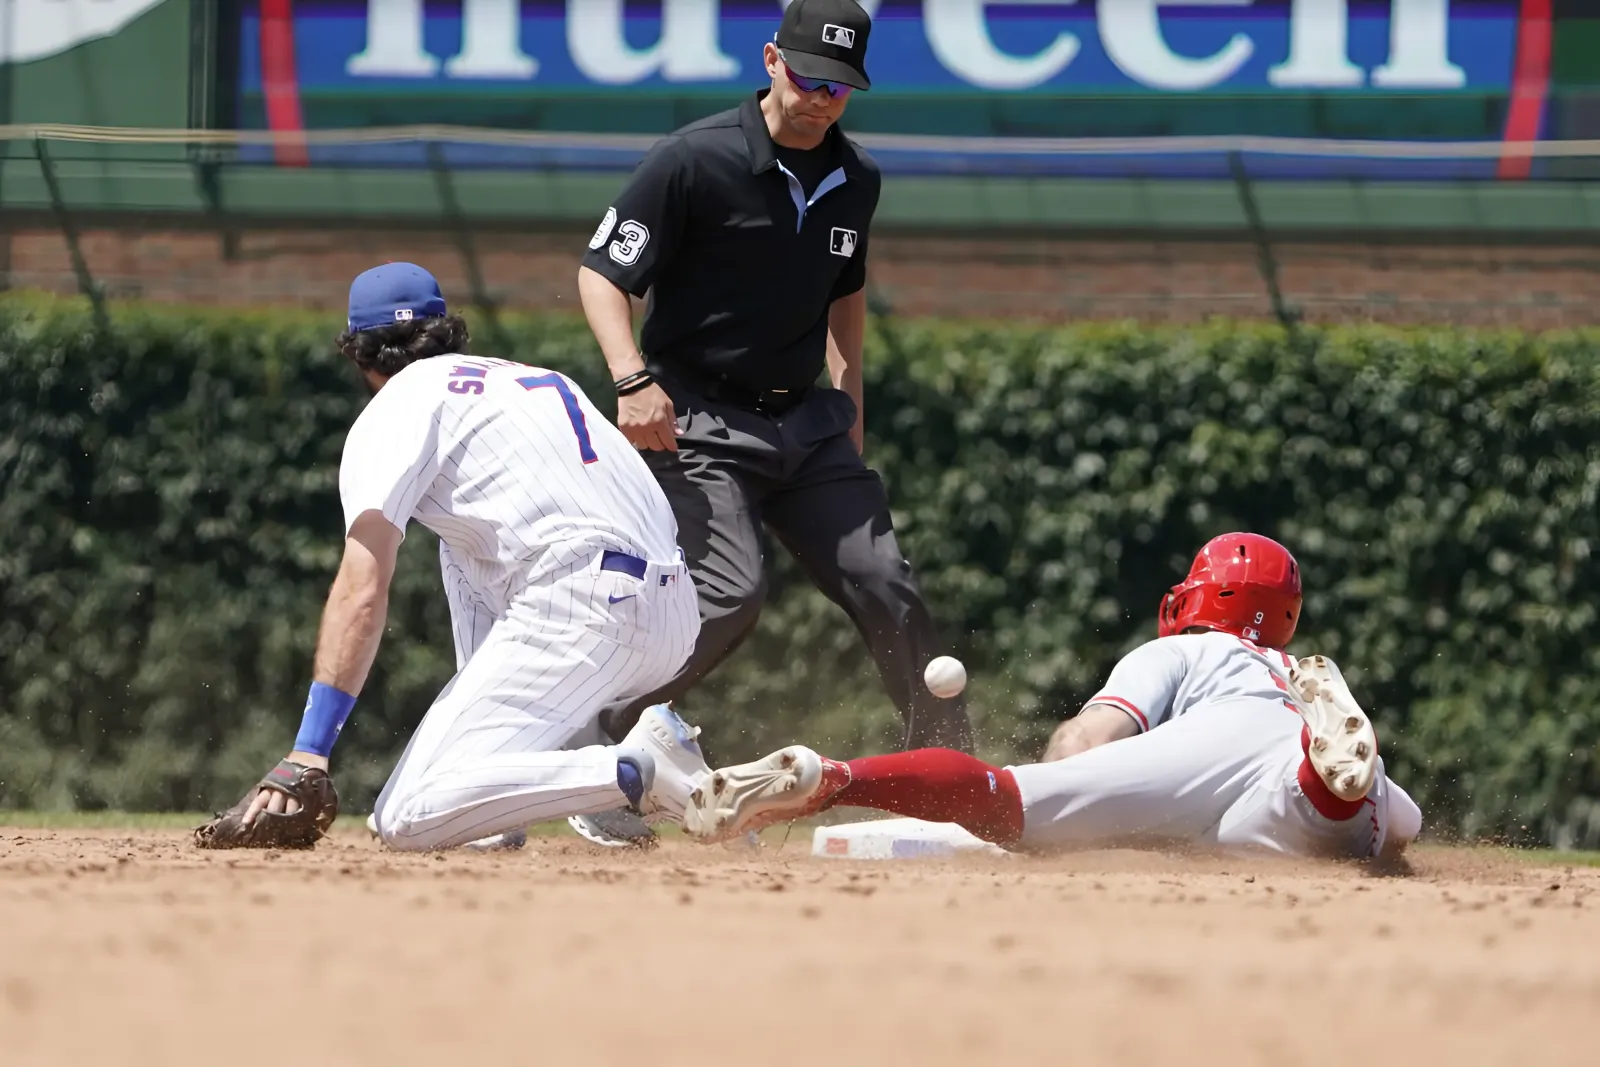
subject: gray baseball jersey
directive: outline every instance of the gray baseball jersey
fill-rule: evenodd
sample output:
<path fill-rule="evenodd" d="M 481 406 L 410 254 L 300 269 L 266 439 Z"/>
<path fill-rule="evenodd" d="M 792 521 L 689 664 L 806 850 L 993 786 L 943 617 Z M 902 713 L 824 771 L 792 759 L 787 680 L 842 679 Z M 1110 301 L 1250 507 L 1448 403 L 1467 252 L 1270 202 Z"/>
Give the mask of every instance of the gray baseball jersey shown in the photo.
<path fill-rule="evenodd" d="M 1144 732 L 1203 705 L 1263 701 L 1276 706 L 1287 704 L 1287 681 L 1292 664 L 1286 653 L 1261 647 L 1236 636 L 1215 632 L 1164 637 L 1145 643 L 1120 660 L 1102 688 L 1088 703 L 1108 704 L 1124 710 Z"/>
<path fill-rule="evenodd" d="M 1407 842 L 1421 830 L 1421 811 L 1381 770 L 1367 798 L 1352 812 L 1334 812 L 1307 795 L 1301 783 L 1303 719 L 1287 693 L 1292 662 L 1286 654 L 1221 632 L 1164 637 L 1144 644 L 1120 660 L 1100 691 L 1088 703 L 1118 707 L 1138 725 L 1142 735 L 1106 744 L 1059 761 L 1012 767 L 1025 810 L 1024 843 L 1032 847 L 1084 846 L 1156 840 L 1267 848 L 1296 855 L 1376 856 L 1390 839 Z"/>

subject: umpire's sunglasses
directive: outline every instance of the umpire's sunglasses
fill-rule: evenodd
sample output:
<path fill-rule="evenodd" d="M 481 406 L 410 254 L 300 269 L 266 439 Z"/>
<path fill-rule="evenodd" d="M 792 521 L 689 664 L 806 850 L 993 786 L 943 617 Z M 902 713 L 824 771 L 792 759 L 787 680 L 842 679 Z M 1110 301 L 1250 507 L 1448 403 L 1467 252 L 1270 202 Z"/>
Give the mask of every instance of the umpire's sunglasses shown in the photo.
<path fill-rule="evenodd" d="M 811 93 L 824 88 L 832 98 L 845 98 L 852 92 L 853 87 L 841 82 L 809 78 L 799 75 L 789 65 L 786 57 L 780 49 L 779 54 L 784 63 L 785 71 L 790 82 L 803 92 Z"/>

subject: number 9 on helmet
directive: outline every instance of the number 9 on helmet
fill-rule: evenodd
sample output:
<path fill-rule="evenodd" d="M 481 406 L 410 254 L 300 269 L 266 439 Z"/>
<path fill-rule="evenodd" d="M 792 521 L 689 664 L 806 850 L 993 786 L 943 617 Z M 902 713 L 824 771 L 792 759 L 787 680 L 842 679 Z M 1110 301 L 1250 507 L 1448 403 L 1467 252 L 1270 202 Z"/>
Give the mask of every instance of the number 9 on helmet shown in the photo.
<path fill-rule="evenodd" d="M 1289 550 L 1270 538 L 1250 533 L 1229 533 L 1210 540 L 1198 553 L 1184 582 L 1174 586 L 1162 600 L 1158 616 L 1158 634 L 1164 638 L 1196 629 L 1225 632 L 1274 649 L 1283 649 L 1294 636 L 1302 604 L 1302 588 L 1298 565 Z"/>

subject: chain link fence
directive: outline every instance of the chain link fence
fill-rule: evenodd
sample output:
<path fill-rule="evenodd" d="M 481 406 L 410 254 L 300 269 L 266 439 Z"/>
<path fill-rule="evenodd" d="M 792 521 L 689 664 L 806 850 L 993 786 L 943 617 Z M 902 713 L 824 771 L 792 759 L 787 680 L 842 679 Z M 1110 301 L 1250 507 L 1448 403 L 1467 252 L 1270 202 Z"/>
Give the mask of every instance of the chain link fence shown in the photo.
<path fill-rule="evenodd" d="M 1239 137 L 1124 139 L 942 138 L 880 135 L 860 137 L 885 167 L 886 183 L 874 236 L 871 289 L 880 310 L 902 315 L 1057 320 L 1113 318 L 1182 322 L 1220 315 L 1320 322 L 1367 321 L 1556 327 L 1587 324 L 1599 261 L 1600 201 L 1587 182 L 1548 178 L 1550 167 L 1600 157 L 1600 142 L 1357 142 Z M 575 262 L 610 198 L 654 138 L 424 127 L 275 133 L 37 126 L 0 128 L 0 284 L 105 298 L 230 305 L 281 304 L 335 309 L 349 278 L 377 259 L 423 259 L 466 301 L 488 308 L 576 308 Z M 1531 179 L 1493 180 L 1510 160 Z"/>

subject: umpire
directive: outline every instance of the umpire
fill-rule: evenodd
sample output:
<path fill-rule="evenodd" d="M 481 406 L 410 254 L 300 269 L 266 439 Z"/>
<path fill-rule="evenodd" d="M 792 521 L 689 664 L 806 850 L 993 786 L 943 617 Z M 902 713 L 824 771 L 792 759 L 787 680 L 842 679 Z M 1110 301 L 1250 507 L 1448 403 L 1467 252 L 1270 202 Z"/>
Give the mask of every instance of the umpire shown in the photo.
<path fill-rule="evenodd" d="M 972 748 L 964 700 L 935 699 L 921 682 L 922 668 L 942 650 L 932 620 L 894 535 L 884 484 L 862 459 L 862 361 L 868 233 L 881 192 L 877 163 L 836 128 L 852 91 L 871 87 L 864 65 L 872 22 L 855 0 L 793 0 L 763 58 L 772 84 L 730 111 L 694 123 L 663 139 L 647 154 L 593 236 L 578 275 L 582 303 L 619 393 L 617 424 L 644 455 L 672 504 L 700 602 L 702 631 L 690 662 L 668 686 L 607 720 L 607 732 L 624 731 L 647 705 L 679 697 L 732 653 L 756 626 L 766 588 L 761 529 L 763 522 L 795 556 L 821 590 L 844 609 L 866 639 L 888 692 L 905 720 L 907 747 Z M 634 343 L 629 298 L 649 290 L 641 347 Z M 827 368 L 832 387 L 818 382 Z"/>

